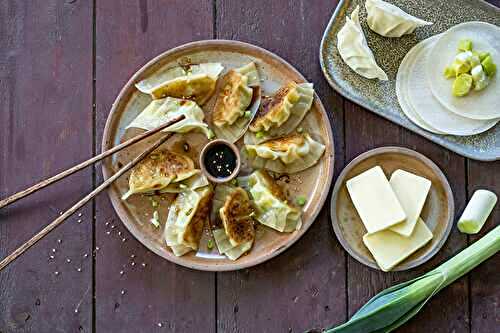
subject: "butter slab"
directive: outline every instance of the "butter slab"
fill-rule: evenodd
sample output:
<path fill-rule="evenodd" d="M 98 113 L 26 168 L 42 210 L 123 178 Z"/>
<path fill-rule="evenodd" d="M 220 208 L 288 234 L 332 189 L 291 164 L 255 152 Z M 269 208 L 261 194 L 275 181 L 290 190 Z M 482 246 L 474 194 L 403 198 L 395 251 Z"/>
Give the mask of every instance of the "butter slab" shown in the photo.
<path fill-rule="evenodd" d="M 386 229 L 403 221 L 406 219 L 406 215 L 382 169 L 380 166 L 376 166 L 348 180 L 346 183 L 347 188 L 353 203 L 368 233 L 372 233 Z"/>
<path fill-rule="evenodd" d="M 371 234 L 365 234 L 362 241 L 372 254 L 380 268 L 384 271 L 389 271 L 425 245 L 432 239 L 433 235 L 421 218 L 418 219 L 413 232 L 409 237 L 405 237 L 390 230 L 390 229 Z"/>
<path fill-rule="evenodd" d="M 411 235 L 421 212 L 431 186 L 431 181 L 425 178 L 400 169 L 398 169 L 392 173 L 389 182 L 401 205 L 406 215 L 406 219 L 405 221 L 390 228 L 389 229 L 406 237 Z"/>

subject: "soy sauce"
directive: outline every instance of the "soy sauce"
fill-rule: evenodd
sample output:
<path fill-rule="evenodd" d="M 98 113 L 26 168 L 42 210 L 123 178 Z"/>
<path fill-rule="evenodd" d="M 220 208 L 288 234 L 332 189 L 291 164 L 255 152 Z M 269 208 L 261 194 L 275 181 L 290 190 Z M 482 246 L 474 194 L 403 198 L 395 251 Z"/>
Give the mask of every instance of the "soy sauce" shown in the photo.
<path fill-rule="evenodd" d="M 236 167 L 236 162 L 237 158 L 235 152 L 228 146 L 224 144 L 215 144 L 207 150 L 204 159 L 204 163 L 207 171 L 213 176 L 217 178 L 226 178 L 232 174 Z"/>

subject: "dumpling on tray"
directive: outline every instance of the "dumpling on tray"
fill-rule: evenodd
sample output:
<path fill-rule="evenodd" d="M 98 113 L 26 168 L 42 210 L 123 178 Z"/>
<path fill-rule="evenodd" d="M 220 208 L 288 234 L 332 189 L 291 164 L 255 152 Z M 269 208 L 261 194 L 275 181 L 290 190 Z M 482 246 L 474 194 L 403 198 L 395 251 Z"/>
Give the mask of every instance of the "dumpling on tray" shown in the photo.
<path fill-rule="evenodd" d="M 199 188 L 204 187 L 210 184 L 205 174 L 202 173 L 201 170 L 196 170 L 196 173 L 190 177 L 184 180 L 177 182 L 171 183 L 163 189 L 158 191 L 160 193 L 179 193 L 184 192 L 190 190 L 195 190 Z"/>
<path fill-rule="evenodd" d="M 222 77 L 221 87 L 216 99 L 215 105 L 212 114 L 212 122 L 214 125 L 214 131 L 217 137 L 225 139 L 234 143 L 245 133 L 251 121 L 258 110 L 260 103 L 260 80 L 258 71 L 255 63 L 252 62 L 242 67 L 231 70 Z"/>
<path fill-rule="evenodd" d="M 194 100 L 197 104 L 202 105 L 213 95 L 216 85 L 217 78 L 224 68 L 220 63 L 204 63 L 194 65 L 182 66 L 172 68 L 159 72 L 136 84 L 137 89 L 143 92 L 151 95 L 153 99 L 158 99 L 166 97 L 172 97 L 189 99 Z"/>
<path fill-rule="evenodd" d="M 218 249 L 220 253 L 226 255 L 230 260 L 235 260 L 252 248 L 255 237 L 254 219 L 253 221 L 254 210 L 249 197 L 246 191 L 240 187 L 236 187 L 225 185 L 220 185 L 216 186 L 213 208 L 219 215 L 222 224 L 222 228 L 213 229 L 214 238 Z"/>
<path fill-rule="evenodd" d="M 299 172 L 311 167 L 317 163 L 325 151 L 325 146 L 319 142 L 312 139 L 308 133 L 295 133 L 279 138 L 270 140 L 260 144 L 254 145 L 245 145 L 246 155 L 249 160 L 252 167 L 256 169 L 265 169 L 279 173 L 286 173 L 290 174 Z"/>
<path fill-rule="evenodd" d="M 372 79 L 377 78 L 380 80 L 388 80 L 386 73 L 379 67 L 371 50 L 368 45 L 363 31 L 359 22 L 359 6 L 357 6 L 351 14 L 351 17 L 346 17 L 346 23 L 340 30 L 337 35 L 337 47 L 340 55 L 344 62 L 354 71 L 365 78 Z"/>
<path fill-rule="evenodd" d="M 249 177 L 242 177 L 238 179 L 242 186 L 247 187 L 252 197 L 253 202 L 256 209 L 255 219 L 262 224 L 281 232 L 292 232 L 300 229 L 302 224 L 301 217 L 301 211 L 289 204 L 281 188 L 265 170 L 260 170 L 253 172 Z"/>
<path fill-rule="evenodd" d="M 272 97 L 264 99 L 259 110 L 250 125 L 249 130 L 245 135 L 245 144 L 251 144 L 260 143 L 270 139 L 285 135 L 293 131 L 299 124 L 311 108 L 314 96 L 313 84 L 309 83 L 304 83 L 298 84 L 292 81 L 279 89 Z"/>
<path fill-rule="evenodd" d="M 153 100 L 126 128 L 138 128 L 146 130 L 151 130 L 158 127 L 167 122 L 183 114 L 186 118 L 178 122 L 167 127 L 164 131 L 168 132 L 185 133 L 192 131 L 196 131 L 204 133 L 208 138 L 212 138 L 213 134 L 204 120 L 204 112 L 196 103 L 190 100 L 168 97 L 164 99 Z"/>
<path fill-rule="evenodd" d="M 138 193 L 148 193 L 162 190 L 166 188 L 172 183 L 180 182 L 200 173 L 200 170 L 195 169 L 193 160 L 187 156 L 166 150 L 153 153 L 146 157 L 132 169 L 129 179 L 129 190 L 122 196 L 122 200 L 126 200 L 130 195 Z"/>
<path fill-rule="evenodd" d="M 176 256 L 181 256 L 189 252 L 198 250 L 199 243 L 202 236 L 204 225 L 209 216 L 213 191 L 210 186 L 206 186 L 193 191 L 191 190 L 178 194 L 175 200 L 171 205 L 169 209 L 167 220 L 165 227 L 164 236 L 167 244 Z"/>
<path fill-rule="evenodd" d="M 367 21 L 368 25 L 372 30 L 381 35 L 387 37 L 400 37 L 406 34 L 412 33 L 416 28 L 421 26 L 432 25 L 433 23 L 422 20 L 407 13 L 398 7 L 394 5 L 381 0 L 366 0 L 365 5 L 368 14 Z"/>

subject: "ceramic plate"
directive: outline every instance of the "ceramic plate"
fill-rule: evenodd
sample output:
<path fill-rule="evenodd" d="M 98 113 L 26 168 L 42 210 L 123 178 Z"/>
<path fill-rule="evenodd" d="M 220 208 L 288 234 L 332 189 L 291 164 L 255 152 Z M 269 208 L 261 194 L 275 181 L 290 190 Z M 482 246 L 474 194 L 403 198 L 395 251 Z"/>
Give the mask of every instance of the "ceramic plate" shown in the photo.
<path fill-rule="evenodd" d="M 421 216 L 433 234 L 433 239 L 423 247 L 393 269 L 392 271 L 400 271 L 410 269 L 422 264 L 436 254 L 446 241 L 453 225 L 454 211 L 454 200 L 450 185 L 441 170 L 430 160 L 421 154 L 409 149 L 400 147 L 384 147 L 371 150 L 360 155 L 351 161 L 340 174 L 334 186 L 331 208 L 332 225 L 336 235 L 345 250 L 358 261 L 372 268 L 380 269 L 361 239 L 367 232 L 351 200 L 346 187 L 346 181 L 375 166 L 381 166 L 388 179 L 394 170 L 401 169 L 429 179 L 432 183 L 431 187 L 422 211 Z"/>
<path fill-rule="evenodd" d="M 429 0 L 387 0 L 413 15 L 435 24 L 418 28 L 414 33 L 398 38 L 389 38 L 383 37 L 370 30 L 366 22 L 366 11 L 364 5 L 364 0 L 341 0 L 327 26 L 321 43 L 319 56 L 323 73 L 332 87 L 346 98 L 385 118 L 433 141 L 461 155 L 474 159 L 488 161 L 500 159 L 500 124 L 481 134 L 463 137 L 431 133 L 415 125 L 410 119 L 405 116 L 398 103 L 395 87 L 397 70 L 404 56 L 417 43 L 429 37 L 443 32 L 454 25 L 468 21 L 483 21 L 500 26 L 500 9 L 482 1 L 476 0 L 437 1 Z M 344 24 L 346 15 L 350 14 L 358 4 L 360 8 L 360 21 L 368 43 L 373 52 L 378 63 L 388 76 L 389 80 L 385 82 L 363 78 L 350 69 L 342 60 L 337 49 L 337 33 Z"/>
<path fill-rule="evenodd" d="M 319 163 L 313 167 L 279 182 L 290 195 L 303 195 L 309 199 L 303 209 L 303 224 L 300 230 L 290 233 L 279 233 L 262 226 L 257 226 L 257 234 L 254 246 L 249 253 L 234 262 L 219 255 L 216 248 L 211 250 L 207 248 L 207 241 L 210 234 L 207 227 L 200 243 L 200 250 L 177 258 L 166 246 L 163 236 L 163 225 L 157 229 L 148 221 L 152 218 L 153 209 L 150 197 L 142 195 L 131 196 L 126 202 L 119 199 L 128 187 L 128 173 L 115 182 L 108 192 L 112 203 L 118 215 L 132 234 L 150 250 L 172 262 L 188 267 L 201 270 L 216 271 L 236 270 L 252 266 L 265 261 L 281 253 L 299 239 L 313 223 L 327 196 L 333 174 L 334 146 L 331 128 L 326 112 L 319 98 L 315 95 L 312 108 L 301 125 L 305 130 L 313 130 L 326 146 L 326 151 Z M 131 121 L 151 100 L 149 96 L 137 91 L 134 84 L 163 68 L 173 67 L 186 62 L 191 63 L 222 62 L 226 70 L 244 65 L 255 60 L 263 79 L 263 94 L 270 94 L 286 81 L 306 82 L 305 78 L 293 67 L 281 58 L 270 52 L 258 47 L 238 41 L 210 40 L 189 43 L 170 50 L 156 57 L 134 74 L 121 91 L 115 101 L 108 117 L 103 136 L 102 150 L 106 150 L 142 132 L 136 129 L 124 129 Z M 186 135 L 175 134 L 163 147 L 189 155 L 198 164 L 199 153 L 207 142 L 206 138 L 200 134 L 191 133 Z M 103 165 L 103 173 L 105 180 L 157 139 L 156 135 L 105 161 Z M 162 225 L 166 219 L 168 208 L 173 195 L 155 196 L 154 200 L 160 203 L 159 212 Z M 206 114 L 213 103 L 214 98 L 202 107 Z"/>

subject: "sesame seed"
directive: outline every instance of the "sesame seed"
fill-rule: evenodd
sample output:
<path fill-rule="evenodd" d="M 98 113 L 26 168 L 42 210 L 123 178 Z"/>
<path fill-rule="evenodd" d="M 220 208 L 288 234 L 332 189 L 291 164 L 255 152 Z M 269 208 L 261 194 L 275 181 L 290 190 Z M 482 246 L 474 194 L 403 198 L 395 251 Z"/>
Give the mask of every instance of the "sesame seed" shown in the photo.
<path fill-rule="evenodd" d="M 111 229 L 114 229 L 115 227 L 115 225 L 113 225 L 112 224 Z"/>
<path fill-rule="evenodd" d="M 54 247 L 52 250 L 53 253 L 56 253 L 56 249 Z"/>
<path fill-rule="evenodd" d="M 99 251 L 99 247 L 97 247 L 96 246 L 95 251 Z"/>
<path fill-rule="evenodd" d="M 110 231 L 107 231 L 106 234 L 109 235 L 110 235 Z"/>
<path fill-rule="evenodd" d="M 110 223 L 111 222 L 106 222 L 105 224 L 107 227 Z"/>
<path fill-rule="evenodd" d="M 133 254 L 129 257 L 134 258 L 135 258 L 135 254 Z"/>
<path fill-rule="evenodd" d="M 121 295 L 123 295 L 127 292 L 125 290 L 121 290 Z"/>
<path fill-rule="evenodd" d="M 77 313 L 78 313 L 78 309 L 75 309 L 74 312 Z"/>
<path fill-rule="evenodd" d="M 119 231 L 118 233 L 119 237 L 121 235 L 121 231 Z"/>
<path fill-rule="evenodd" d="M 141 263 L 142 267 L 146 267 L 146 263 L 142 263 L 142 265 Z"/>
<path fill-rule="evenodd" d="M 78 217 L 81 217 L 82 215 L 82 213 L 80 213 L 79 212 Z"/>
<path fill-rule="evenodd" d="M 124 273 L 124 271 L 122 269 L 120 272 L 120 275 L 123 275 Z"/>
<path fill-rule="evenodd" d="M 57 271 L 54 272 L 55 275 L 59 275 L 59 272 Z"/>
<path fill-rule="evenodd" d="M 77 223 L 81 223 L 82 221 L 83 220 L 79 219 L 78 218 Z"/>
<path fill-rule="evenodd" d="M 131 262 L 131 265 L 134 266 L 135 266 L 135 262 Z"/>
<path fill-rule="evenodd" d="M 157 324 L 159 326 L 157 327 L 162 327 L 162 323 L 161 322 Z"/>
<path fill-rule="evenodd" d="M 124 242 L 128 239 L 124 238 L 123 237 L 122 242 Z"/>
<path fill-rule="evenodd" d="M 83 270 L 81 268 L 77 268 L 77 271 L 80 272 Z"/>
<path fill-rule="evenodd" d="M 71 259 L 67 258 L 66 261 L 68 263 L 72 262 L 71 261 Z"/>
<path fill-rule="evenodd" d="M 49 258 L 51 259 L 53 259 L 56 258 L 52 255 L 51 254 Z"/>
<path fill-rule="evenodd" d="M 88 254 L 86 253 L 82 256 L 85 258 L 89 257 L 88 256 Z"/>
<path fill-rule="evenodd" d="M 62 240 L 60 239 L 57 240 L 58 243 L 62 243 Z"/>

